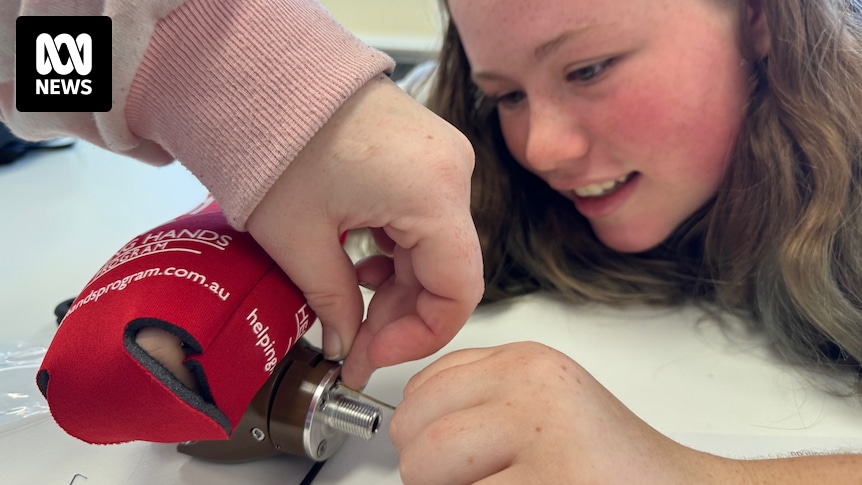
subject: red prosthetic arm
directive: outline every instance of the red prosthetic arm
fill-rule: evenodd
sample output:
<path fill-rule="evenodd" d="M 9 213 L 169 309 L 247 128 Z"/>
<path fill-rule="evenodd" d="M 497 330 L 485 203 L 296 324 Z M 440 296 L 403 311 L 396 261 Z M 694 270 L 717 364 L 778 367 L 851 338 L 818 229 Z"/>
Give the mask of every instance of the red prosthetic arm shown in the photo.
<path fill-rule="evenodd" d="M 172 442 L 228 439 L 254 396 L 269 378 L 278 363 L 316 319 L 299 290 L 249 235 L 232 229 L 215 203 L 211 203 L 132 239 L 103 266 L 74 301 L 49 348 L 37 376 L 37 385 L 47 400 L 54 419 L 68 433 L 86 442 L 104 444 L 132 441 Z M 200 392 L 192 391 L 136 343 L 136 332 L 149 327 L 159 328 L 179 337 L 186 355 L 184 363 L 196 379 Z"/>

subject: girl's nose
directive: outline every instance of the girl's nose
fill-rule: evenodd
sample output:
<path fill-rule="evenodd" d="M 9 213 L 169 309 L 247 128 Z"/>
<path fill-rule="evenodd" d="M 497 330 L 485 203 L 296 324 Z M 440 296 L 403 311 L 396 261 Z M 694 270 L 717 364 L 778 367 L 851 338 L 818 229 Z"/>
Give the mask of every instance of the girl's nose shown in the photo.
<path fill-rule="evenodd" d="M 576 115 L 559 104 L 549 103 L 538 106 L 533 102 L 531 109 L 525 156 L 527 168 L 535 173 L 549 175 L 553 173 L 572 172 L 572 164 L 582 161 L 589 151 L 590 143 L 588 132 Z"/>

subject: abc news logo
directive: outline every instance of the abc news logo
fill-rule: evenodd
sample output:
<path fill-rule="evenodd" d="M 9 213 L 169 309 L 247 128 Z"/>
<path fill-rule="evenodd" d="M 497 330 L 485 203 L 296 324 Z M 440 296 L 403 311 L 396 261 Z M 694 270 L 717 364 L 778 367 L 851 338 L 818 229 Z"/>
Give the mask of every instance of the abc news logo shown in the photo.
<path fill-rule="evenodd" d="M 72 17 L 20 16 L 16 24 L 16 108 L 22 112 L 102 112 L 111 110 L 111 19 L 105 16 Z"/>

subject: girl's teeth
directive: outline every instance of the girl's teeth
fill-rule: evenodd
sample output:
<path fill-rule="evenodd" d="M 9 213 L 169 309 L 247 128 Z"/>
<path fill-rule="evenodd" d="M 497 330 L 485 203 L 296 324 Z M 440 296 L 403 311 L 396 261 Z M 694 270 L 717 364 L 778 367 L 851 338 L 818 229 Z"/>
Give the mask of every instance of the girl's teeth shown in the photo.
<path fill-rule="evenodd" d="M 608 194 L 628 180 L 629 176 L 625 175 L 615 180 L 593 184 L 587 186 L 574 189 L 575 194 L 580 197 L 596 197 Z"/>

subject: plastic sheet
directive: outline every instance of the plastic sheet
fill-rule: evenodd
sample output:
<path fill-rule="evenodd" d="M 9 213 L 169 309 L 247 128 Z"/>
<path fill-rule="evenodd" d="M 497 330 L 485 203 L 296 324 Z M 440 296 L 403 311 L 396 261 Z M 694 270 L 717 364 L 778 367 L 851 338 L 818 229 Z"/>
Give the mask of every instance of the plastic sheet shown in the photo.
<path fill-rule="evenodd" d="M 25 341 L 15 341 L 11 342 L 0 342 L 0 427 L 16 423 L 31 417 L 48 413 L 48 405 L 35 384 L 35 377 L 40 364 L 46 353 L 47 347 L 43 345 Z"/>

